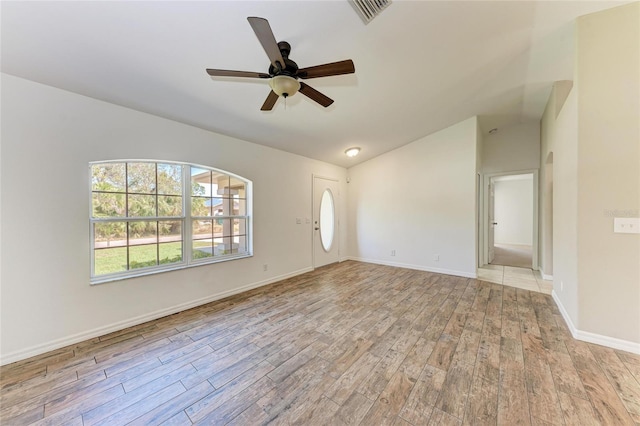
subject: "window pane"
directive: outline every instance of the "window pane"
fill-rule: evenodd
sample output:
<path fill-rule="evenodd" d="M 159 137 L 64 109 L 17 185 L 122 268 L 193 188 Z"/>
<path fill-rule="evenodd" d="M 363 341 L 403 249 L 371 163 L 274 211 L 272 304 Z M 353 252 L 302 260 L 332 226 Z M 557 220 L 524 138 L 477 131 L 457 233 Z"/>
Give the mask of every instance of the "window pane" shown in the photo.
<path fill-rule="evenodd" d="M 246 219 L 233 219 L 233 234 L 236 235 L 246 235 Z"/>
<path fill-rule="evenodd" d="M 191 167 L 191 194 L 195 196 L 211 196 L 211 171 L 195 167 Z"/>
<path fill-rule="evenodd" d="M 134 246 L 129 247 L 129 261 L 130 269 L 135 269 L 153 266 L 155 266 L 158 264 L 157 259 L 157 252 L 158 248 L 157 244 Z"/>
<path fill-rule="evenodd" d="M 128 217 L 143 217 L 156 216 L 156 195 L 150 195 L 128 194 Z"/>
<path fill-rule="evenodd" d="M 127 175 L 128 193 L 137 193 L 154 194 L 156 187 L 156 170 L 155 163 L 128 163 L 127 170 Z"/>
<path fill-rule="evenodd" d="M 211 216 L 211 211 L 210 205 L 211 203 L 211 199 L 206 197 L 191 197 L 191 214 L 193 217 L 204 216 Z"/>
<path fill-rule="evenodd" d="M 183 239 L 182 232 L 182 221 L 162 221 L 158 222 L 159 236 L 159 240 L 161 243 L 159 246 L 159 263 L 164 264 L 182 262 L 182 243 Z"/>
<path fill-rule="evenodd" d="M 215 219 L 214 224 L 214 237 L 231 236 L 232 229 L 231 228 L 232 223 L 232 219 Z"/>
<path fill-rule="evenodd" d="M 230 235 L 230 219 L 215 219 L 213 222 L 213 234 L 214 238 L 226 236 Z"/>
<path fill-rule="evenodd" d="M 212 198 L 210 202 L 213 217 L 215 216 L 229 215 L 228 209 L 229 203 L 229 199 L 223 198 Z"/>
<path fill-rule="evenodd" d="M 240 198 L 234 198 L 233 201 L 233 206 L 232 215 L 241 216 L 245 216 L 246 214 L 246 199 Z"/>
<path fill-rule="evenodd" d="M 159 264 L 166 264 L 177 263 L 182 262 L 182 241 L 178 242 L 163 243 L 159 244 Z"/>
<path fill-rule="evenodd" d="M 182 166 L 174 164 L 165 164 L 159 163 L 158 165 L 157 174 L 158 194 L 175 195 L 182 195 Z"/>
<path fill-rule="evenodd" d="M 157 241 L 157 222 L 145 221 L 138 221 L 134 222 L 129 222 L 129 245 L 136 245 L 156 243 Z"/>
<path fill-rule="evenodd" d="M 213 225 L 211 220 L 194 220 L 192 226 L 192 238 L 195 239 L 212 238 L 213 229 Z"/>
<path fill-rule="evenodd" d="M 94 275 L 101 275 L 125 271 L 127 270 L 127 247 L 118 247 L 116 248 L 110 248 L 94 250 Z"/>
<path fill-rule="evenodd" d="M 214 252 L 216 256 L 218 256 L 231 253 L 230 252 L 231 242 L 230 238 L 226 237 L 228 238 L 216 238 L 213 240 Z"/>
<path fill-rule="evenodd" d="M 238 236 L 240 237 L 234 237 L 233 246 L 233 253 L 247 254 L 247 238 L 243 236 Z"/>
<path fill-rule="evenodd" d="M 92 212 L 93 217 L 125 217 L 125 194 L 115 193 L 98 193 L 94 192 L 92 195 L 92 203 L 93 207 Z"/>
<path fill-rule="evenodd" d="M 334 233 L 334 205 L 332 193 L 327 188 L 323 193 L 320 203 L 320 233 L 322 246 L 325 251 L 330 251 L 332 245 Z"/>
<path fill-rule="evenodd" d="M 92 178 L 92 190 L 96 191 L 119 192 L 125 192 L 125 163 L 105 163 L 103 164 L 95 164 L 91 166 Z"/>
<path fill-rule="evenodd" d="M 233 190 L 234 191 L 232 192 L 241 198 L 246 198 L 246 194 L 245 183 L 239 179 L 232 177 L 230 179 L 230 185 Z"/>
<path fill-rule="evenodd" d="M 126 223 L 122 222 L 106 222 L 102 223 L 94 223 L 94 248 L 99 249 L 97 248 L 119 247 L 126 246 Z"/>
<path fill-rule="evenodd" d="M 182 231 L 182 221 L 158 221 L 159 239 L 160 242 L 174 242 L 183 240 Z"/>
<path fill-rule="evenodd" d="M 212 174 L 212 191 L 213 189 L 212 195 L 217 195 L 221 196 L 227 194 L 229 189 L 229 176 L 225 174 L 220 173 L 213 171 Z"/>
<path fill-rule="evenodd" d="M 182 216 L 182 196 L 157 196 L 158 208 L 158 216 L 162 217 L 165 216 Z"/>
<path fill-rule="evenodd" d="M 209 238 L 208 240 L 201 240 L 193 241 L 192 246 L 192 259 L 199 259 L 213 256 L 212 242 Z"/>

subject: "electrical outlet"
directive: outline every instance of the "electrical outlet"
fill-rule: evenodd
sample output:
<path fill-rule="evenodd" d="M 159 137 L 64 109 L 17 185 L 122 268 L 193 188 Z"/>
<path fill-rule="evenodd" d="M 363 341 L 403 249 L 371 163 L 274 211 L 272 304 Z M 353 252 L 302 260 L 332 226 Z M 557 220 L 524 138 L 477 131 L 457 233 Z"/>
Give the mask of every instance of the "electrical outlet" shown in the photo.
<path fill-rule="evenodd" d="M 439 254 L 435 254 L 433 257 L 433 261 L 437 261 L 435 262 L 439 261 Z"/>
<path fill-rule="evenodd" d="M 301 224 L 302 222 L 302 218 L 296 218 L 296 224 Z"/>
<path fill-rule="evenodd" d="M 614 218 L 614 233 L 640 233 L 640 218 Z"/>
<path fill-rule="evenodd" d="M 396 250 L 394 249 L 395 250 L 391 250 L 391 256 L 396 256 Z"/>
<path fill-rule="evenodd" d="M 263 264 L 263 271 L 268 271 L 268 264 Z"/>

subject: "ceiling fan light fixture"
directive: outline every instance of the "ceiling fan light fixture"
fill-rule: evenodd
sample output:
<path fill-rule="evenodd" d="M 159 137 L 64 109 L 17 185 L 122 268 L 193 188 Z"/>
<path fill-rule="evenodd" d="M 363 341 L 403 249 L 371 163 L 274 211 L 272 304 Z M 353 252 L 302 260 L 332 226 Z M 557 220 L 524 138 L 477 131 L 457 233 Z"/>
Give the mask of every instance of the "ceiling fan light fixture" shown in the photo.
<path fill-rule="evenodd" d="M 349 157 L 354 157 L 358 155 L 361 149 L 360 147 L 353 147 L 346 150 L 345 149 L 345 154 Z"/>
<path fill-rule="evenodd" d="M 272 90 L 279 96 L 288 97 L 294 95 L 300 88 L 300 83 L 294 78 L 290 76 L 284 75 L 279 75 L 271 78 L 269 84 Z"/>

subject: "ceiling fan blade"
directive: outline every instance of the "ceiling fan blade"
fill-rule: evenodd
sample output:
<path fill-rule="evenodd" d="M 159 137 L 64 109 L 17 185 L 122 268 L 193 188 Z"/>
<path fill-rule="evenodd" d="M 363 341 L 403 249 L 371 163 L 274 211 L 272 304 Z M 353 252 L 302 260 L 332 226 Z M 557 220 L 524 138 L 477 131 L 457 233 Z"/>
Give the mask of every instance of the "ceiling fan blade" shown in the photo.
<path fill-rule="evenodd" d="M 355 71 L 355 67 L 353 61 L 349 59 L 350 60 L 345 60 L 316 66 L 299 69 L 297 73 L 297 76 L 303 79 L 331 76 L 354 73 Z"/>
<path fill-rule="evenodd" d="M 261 108 L 261 111 L 271 111 L 274 106 L 279 96 L 272 90 L 267 97 L 264 103 Z"/>
<path fill-rule="evenodd" d="M 247 17 L 248 20 L 261 44 L 273 66 L 277 69 L 284 69 L 286 65 L 272 31 L 268 21 L 264 18 L 256 17 Z"/>
<path fill-rule="evenodd" d="M 327 107 L 333 103 L 334 101 L 318 91 L 309 86 L 303 82 L 300 82 L 300 87 L 299 92 L 313 100 L 323 106 L 323 107 Z"/>
<path fill-rule="evenodd" d="M 270 78 L 270 75 L 265 73 L 252 72 L 242 71 L 229 70 L 211 69 L 206 69 L 206 71 L 210 76 L 223 77 L 238 77 L 261 78 Z"/>

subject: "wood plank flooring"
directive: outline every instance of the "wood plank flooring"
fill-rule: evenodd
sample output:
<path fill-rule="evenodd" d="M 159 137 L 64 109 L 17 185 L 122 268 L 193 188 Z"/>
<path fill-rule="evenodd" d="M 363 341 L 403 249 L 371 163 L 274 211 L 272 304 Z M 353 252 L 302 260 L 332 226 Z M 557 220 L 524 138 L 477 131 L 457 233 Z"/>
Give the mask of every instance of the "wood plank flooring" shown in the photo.
<path fill-rule="evenodd" d="M 212 424 L 253 425 L 257 424 L 352 425 L 516 425 L 640 425 L 640 356 L 573 340 L 551 296 L 471 279 L 348 261 L 170 316 L 5 366 L 0 369 L 0 424 L 5 425 L 169 425 Z"/>

